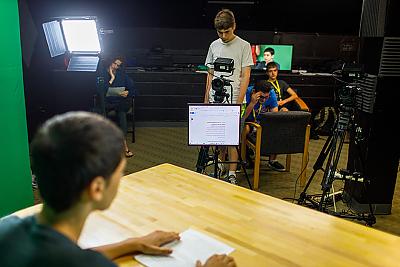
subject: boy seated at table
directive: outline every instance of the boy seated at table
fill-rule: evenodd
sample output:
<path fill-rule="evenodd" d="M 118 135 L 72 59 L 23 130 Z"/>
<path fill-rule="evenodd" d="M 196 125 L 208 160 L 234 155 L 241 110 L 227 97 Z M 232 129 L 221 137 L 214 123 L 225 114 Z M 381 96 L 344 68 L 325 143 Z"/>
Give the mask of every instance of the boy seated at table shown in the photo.
<path fill-rule="evenodd" d="M 123 241 L 90 249 L 83 249 L 76 245 L 88 215 L 94 211 L 107 209 L 111 204 L 117 192 L 121 177 L 123 176 L 126 163 L 123 133 L 115 124 L 101 116 L 93 113 L 81 112 L 70 112 L 65 114 L 56 116 L 46 122 L 37 133 L 31 145 L 32 166 L 33 172 L 36 176 L 39 189 L 43 202 L 42 210 L 37 214 L 23 218 L 12 216 L 5 217 L 0 220 L 0 249 L 3 253 L 0 259 L 0 266 L 4 267 L 17 266 L 116 266 L 112 260 L 124 255 L 139 253 L 162 255 L 169 255 L 173 250 L 161 246 L 179 239 L 179 234 L 174 232 L 155 231 L 145 236 L 134 238 L 129 238 Z M 196 266 L 236 266 L 233 258 L 226 255 L 214 255 L 208 259 L 204 265 L 197 261 Z"/>

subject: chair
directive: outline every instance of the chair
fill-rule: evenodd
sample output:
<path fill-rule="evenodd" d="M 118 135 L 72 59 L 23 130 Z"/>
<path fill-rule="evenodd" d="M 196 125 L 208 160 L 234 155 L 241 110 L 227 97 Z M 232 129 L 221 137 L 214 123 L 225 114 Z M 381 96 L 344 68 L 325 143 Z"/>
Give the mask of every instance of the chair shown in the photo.
<path fill-rule="evenodd" d="M 108 109 L 106 105 L 105 104 L 104 99 L 102 100 L 101 96 L 100 96 L 96 93 L 93 97 L 94 105 L 93 112 L 98 113 L 114 121 L 115 121 L 117 116 L 116 111 L 112 109 Z M 135 98 L 131 96 L 131 106 L 128 111 L 126 115 L 127 115 L 128 125 L 128 133 L 132 133 L 132 143 L 135 143 Z"/>
<path fill-rule="evenodd" d="M 296 108 L 295 110 L 299 111 L 303 111 L 310 112 L 310 110 L 306 103 L 299 97 L 294 100 Z"/>
<path fill-rule="evenodd" d="M 304 187 L 306 180 L 306 168 L 308 160 L 308 149 L 310 134 L 310 126 L 309 124 L 311 113 L 303 111 L 289 111 L 285 112 L 267 112 L 260 114 L 260 124 L 249 122 L 245 123 L 256 127 L 256 133 L 246 135 L 243 131 L 241 146 L 241 156 L 244 160 L 246 157 L 246 148 L 247 146 L 251 148 L 255 151 L 255 156 L 253 180 L 253 186 L 255 190 L 259 187 L 259 177 L 261 156 L 267 156 L 271 154 L 287 154 L 286 159 L 286 171 L 290 171 L 291 154 L 302 153 L 302 158 L 300 184 Z"/>

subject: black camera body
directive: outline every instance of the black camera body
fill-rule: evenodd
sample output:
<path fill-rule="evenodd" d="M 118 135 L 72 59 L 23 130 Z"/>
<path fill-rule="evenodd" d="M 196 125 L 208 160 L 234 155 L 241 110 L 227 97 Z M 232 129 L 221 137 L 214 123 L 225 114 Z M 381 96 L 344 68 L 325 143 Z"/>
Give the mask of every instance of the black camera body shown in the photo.
<path fill-rule="evenodd" d="M 219 77 L 212 80 L 212 88 L 214 91 L 214 101 L 218 103 L 222 103 L 223 102 L 225 98 L 229 98 L 230 96 L 227 92 L 225 86 L 229 86 L 231 81 L 223 77 Z"/>
<path fill-rule="evenodd" d="M 346 107 L 353 107 L 355 106 L 356 96 L 358 92 L 359 88 L 355 85 L 353 84 L 349 84 L 351 85 L 347 85 L 340 88 L 338 93 L 339 97 L 340 104 Z"/>
<path fill-rule="evenodd" d="M 353 80 L 362 78 L 364 75 L 363 65 L 352 63 L 347 63 L 345 64 L 344 64 L 341 72 L 342 76 L 343 79 L 347 81 L 352 82 Z"/>
<path fill-rule="evenodd" d="M 226 78 L 222 75 L 218 77 L 215 77 L 212 81 L 211 85 L 213 90 L 214 90 L 214 102 L 218 103 L 222 103 L 225 99 L 229 99 L 230 95 L 227 91 L 226 87 L 231 86 L 232 88 L 231 82 L 234 82 L 233 81 Z M 213 65 L 214 67 L 214 71 L 231 73 L 229 76 L 233 74 L 234 68 L 234 60 L 229 58 L 218 58 L 214 61 Z"/>
<path fill-rule="evenodd" d="M 234 60 L 229 58 L 217 58 L 214 62 L 213 64 L 214 68 L 215 71 L 222 72 L 233 73 L 234 67 Z"/>
<path fill-rule="evenodd" d="M 341 73 L 342 79 L 349 84 L 343 86 L 339 88 L 338 94 L 340 106 L 343 108 L 354 108 L 356 104 L 356 96 L 359 92 L 360 88 L 358 87 L 356 82 L 364 76 L 363 66 L 355 63 L 351 63 L 349 64 L 345 64 L 342 69 Z"/>

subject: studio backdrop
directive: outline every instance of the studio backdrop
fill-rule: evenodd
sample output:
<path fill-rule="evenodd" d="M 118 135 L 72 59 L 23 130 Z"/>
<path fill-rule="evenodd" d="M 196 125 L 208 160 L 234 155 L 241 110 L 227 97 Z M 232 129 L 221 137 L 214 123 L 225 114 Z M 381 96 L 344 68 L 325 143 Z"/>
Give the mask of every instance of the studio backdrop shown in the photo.
<path fill-rule="evenodd" d="M 0 89 L 0 163 L 0 217 L 8 214 L 16 210 L 29 206 L 33 204 L 33 195 L 31 185 L 31 180 L 26 120 L 24 92 L 22 69 L 22 62 L 20 36 L 18 6 L 18 0 L 2 0 L 0 3 L 0 29 L 2 36 L 0 44 L 0 78 L 1 82 Z"/>

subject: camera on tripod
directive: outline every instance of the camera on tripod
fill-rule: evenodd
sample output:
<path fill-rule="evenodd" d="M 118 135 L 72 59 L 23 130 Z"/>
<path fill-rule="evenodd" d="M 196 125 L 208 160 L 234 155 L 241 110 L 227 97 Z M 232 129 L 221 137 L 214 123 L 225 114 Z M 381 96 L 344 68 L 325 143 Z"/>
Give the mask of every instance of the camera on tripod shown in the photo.
<path fill-rule="evenodd" d="M 230 86 L 232 92 L 232 87 L 231 82 L 233 82 L 232 80 L 226 79 L 224 75 L 219 75 L 221 76 L 216 76 L 212 81 L 211 85 L 214 92 L 214 96 L 213 94 L 215 104 L 216 103 L 223 103 L 225 99 L 229 102 L 229 98 L 232 94 L 228 94 L 226 87 Z M 231 74 L 227 76 L 232 76 L 234 69 L 234 60 L 229 58 L 218 58 L 214 61 L 213 65 L 215 70 L 213 71 L 230 73 Z"/>
<path fill-rule="evenodd" d="M 341 72 L 342 78 L 347 84 L 339 89 L 338 93 L 340 106 L 344 108 L 355 108 L 356 96 L 358 94 L 359 88 L 356 83 L 358 79 L 362 78 L 364 74 L 362 65 L 357 64 L 353 63 L 344 64 Z"/>
<path fill-rule="evenodd" d="M 313 167 L 314 170 L 297 202 L 302 205 L 309 203 L 312 207 L 316 208 L 320 211 L 344 218 L 363 220 L 369 225 L 373 225 L 376 221 L 371 204 L 369 202 L 369 215 L 357 214 L 337 211 L 336 204 L 337 194 L 333 189 L 333 182 L 336 180 L 347 180 L 361 182 L 365 183 L 365 179 L 362 177 L 362 173 L 357 171 L 352 172 L 344 170 L 338 172 L 337 169 L 345 137 L 347 131 L 355 131 L 354 144 L 356 144 L 357 140 L 361 140 L 362 127 L 355 127 L 354 120 L 357 102 L 356 95 L 362 91 L 358 88 L 359 83 L 358 79 L 364 78 L 363 70 L 361 65 L 351 64 L 345 64 L 341 71 L 341 80 L 345 85 L 339 88 L 338 93 L 339 114 L 335 120 L 332 133 L 328 138 L 325 143 Z M 318 199 L 311 195 L 307 195 L 306 192 L 318 170 L 323 170 L 324 173 L 322 178 L 321 185 L 322 194 L 318 195 Z M 334 210 L 329 209 L 330 203 L 333 203 Z M 323 168 L 324 162 L 326 166 Z"/>
<path fill-rule="evenodd" d="M 342 107 L 353 108 L 355 104 L 356 95 L 359 89 L 358 88 L 356 85 L 345 85 L 339 89 L 339 102 Z"/>
<path fill-rule="evenodd" d="M 362 78 L 364 74 L 363 67 L 362 65 L 354 63 L 345 63 L 342 68 L 341 74 L 343 79 L 348 82 L 354 82 L 354 80 Z"/>

